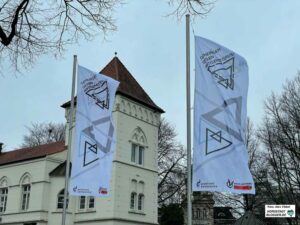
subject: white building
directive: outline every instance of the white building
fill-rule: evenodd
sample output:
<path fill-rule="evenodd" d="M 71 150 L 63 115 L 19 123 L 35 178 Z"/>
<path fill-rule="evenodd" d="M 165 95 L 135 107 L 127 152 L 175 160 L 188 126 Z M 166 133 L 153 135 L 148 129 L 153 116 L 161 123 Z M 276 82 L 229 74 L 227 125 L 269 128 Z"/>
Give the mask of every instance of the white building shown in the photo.
<path fill-rule="evenodd" d="M 120 85 L 117 94 L 113 114 L 117 140 L 115 157 L 113 163 L 110 196 L 102 198 L 84 197 L 70 197 L 67 212 L 67 224 L 113 225 L 146 224 L 152 225 L 157 224 L 157 159 L 158 127 L 160 115 L 164 111 L 156 105 L 132 76 L 118 58 L 114 56 L 113 60 L 100 72 L 120 81 Z M 63 200 L 66 151 L 65 143 L 58 142 L 30 148 L 1 153 L 0 158 L 0 224 L 23 225 L 60 225 L 62 218 L 62 204 Z M 67 115 L 70 102 L 63 104 Z"/>

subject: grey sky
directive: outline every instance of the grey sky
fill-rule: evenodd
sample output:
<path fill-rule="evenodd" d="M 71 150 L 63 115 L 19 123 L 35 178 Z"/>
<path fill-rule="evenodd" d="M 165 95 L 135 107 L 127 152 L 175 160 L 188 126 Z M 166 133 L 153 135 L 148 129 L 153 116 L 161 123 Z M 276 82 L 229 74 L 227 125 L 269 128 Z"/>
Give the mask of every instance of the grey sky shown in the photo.
<path fill-rule="evenodd" d="M 4 71 L 4 76 L 0 78 L 1 114 L 0 125 L 0 142 L 4 142 L 7 150 L 16 148 L 22 143 L 22 136 L 31 122 L 64 122 L 64 110 L 59 106 L 70 98 L 72 63 L 72 55 L 77 53 L 80 64 L 97 72 L 109 62 L 117 51 L 120 59 L 136 79 L 156 103 L 166 111 L 164 116 L 175 125 L 179 135 L 179 139 L 184 145 L 186 131 L 185 116 L 185 21 L 178 22 L 175 17 L 164 17 L 171 10 L 165 2 L 156 0 L 131 0 L 116 11 L 115 16 L 117 20 L 118 31 L 109 34 L 106 41 L 100 36 L 90 43 L 83 41 L 78 45 L 70 46 L 62 59 L 57 60 L 49 56 L 41 57 L 33 69 L 21 76 L 15 77 L 8 71 Z M 223 45 L 235 51 L 246 58 L 248 62 L 250 83 L 248 98 L 248 114 L 257 125 L 261 121 L 263 114 L 263 101 L 273 91 L 278 92 L 286 79 L 294 77 L 300 67 L 299 57 L 300 47 L 300 12 L 300 0 L 217 0 L 212 12 L 205 18 L 194 21 L 192 27 L 196 35 L 205 37 Z M 194 69 L 193 33 L 191 33 L 191 65 Z"/>

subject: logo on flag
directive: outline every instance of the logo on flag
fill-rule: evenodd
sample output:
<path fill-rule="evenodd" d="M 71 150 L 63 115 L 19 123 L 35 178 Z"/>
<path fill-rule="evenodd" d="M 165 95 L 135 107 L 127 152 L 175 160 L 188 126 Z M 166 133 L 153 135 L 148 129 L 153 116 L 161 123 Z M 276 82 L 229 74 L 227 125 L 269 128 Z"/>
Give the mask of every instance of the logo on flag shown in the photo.
<path fill-rule="evenodd" d="M 225 88 L 227 89 L 229 88 L 233 90 L 234 88 L 234 57 L 231 58 L 224 62 L 219 62 L 215 64 L 208 67 L 208 71 L 214 76 L 217 81 L 217 83 L 221 85 Z"/>
<path fill-rule="evenodd" d="M 194 123 L 193 182 L 192 186 L 194 191 L 212 191 L 242 193 L 255 193 L 253 178 L 249 170 L 246 154 L 245 136 L 247 112 L 246 112 L 248 84 L 248 67 L 245 59 L 236 53 L 218 44 L 206 39 L 199 37 L 195 37 L 196 69 L 194 106 Z"/>
<path fill-rule="evenodd" d="M 97 154 L 97 144 L 92 144 L 87 141 L 85 141 L 84 151 L 84 155 L 83 166 L 84 167 L 98 160 L 99 158 Z"/>
<path fill-rule="evenodd" d="M 222 131 L 214 132 L 207 128 L 206 129 L 206 149 L 206 155 L 225 149 L 231 145 L 233 143 L 223 137 L 222 136 Z"/>
<path fill-rule="evenodd" d="M 105 109 L 109 109 L 109 91 L 107 83 L 107 81 L 103 80 L 98 81 L 95 75 L 93 77 L 88 79 L 83 82 L 85 82 L 84 86 L 85 85 L 84 90 L 87 95 L 93 100 L 91 101 L 90 99 L 89 103 L 94 103 L 100 107 L 102 109 L 107 108 Z"/>
<path fill-rule="evenodd" d="M 98 192 L 100 193 L 98 194 L 107 195 L 108 193 L 107 188 L 100 187 Z"/>

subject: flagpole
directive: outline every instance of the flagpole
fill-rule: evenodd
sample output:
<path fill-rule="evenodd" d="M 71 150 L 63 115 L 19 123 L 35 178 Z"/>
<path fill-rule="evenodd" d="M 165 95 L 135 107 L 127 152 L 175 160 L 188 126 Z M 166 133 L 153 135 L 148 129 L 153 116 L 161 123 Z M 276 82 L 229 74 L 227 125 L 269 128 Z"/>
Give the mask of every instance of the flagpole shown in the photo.
<path fill-rule="evenodd" d="M 187 113 L 187 174 L 187 225 L 192 225 L 192 204 L 191 199 L 192 195 L 191 186 L 191 138 L 191 125 L 190 108 L 191 110 L 190 103 L 190 16 L 188 13 L 186 16 L 186 93 L 187 109 L 186 107 Z"/>
<path fill-rule="evenodd" d="M 67 203 L 69 178 L 70 164 L 70 158 L 72 139 L 72 130 L 73 126 L 72 126 L 74 107 L 75 86 L 76 75 L 77 71 L 77 55 L 74 55 L 73 62 L 73 72 L 72 81 L 71 100 L 71 106 L 69 114 L 69 119 L 68 117 L 69 122 L 68 133 L 68 144 L 66 166 L 65 180 L 64 197 L 63 208 L 62 221 L 62 225 L 65 225 L 66 221 L 66 215 Z"/>

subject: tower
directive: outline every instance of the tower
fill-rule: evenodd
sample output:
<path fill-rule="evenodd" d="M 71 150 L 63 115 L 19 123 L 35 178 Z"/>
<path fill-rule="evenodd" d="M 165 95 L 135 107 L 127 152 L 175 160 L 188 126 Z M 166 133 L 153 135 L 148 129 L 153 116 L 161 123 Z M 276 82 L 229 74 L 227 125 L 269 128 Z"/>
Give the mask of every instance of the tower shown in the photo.
<path fill-rule="evenodd" d="M 148 95 L 116 56 L 99 72 L 120 82 L 116 97 L 113 112 L 113 122 L 115 127 L 116 141 L 116 147 L 112 173 L 110 193 L 109 197 L 95 199 L 95 210 L 88 213 L 75 214 L 74 222 L 78 224 L 84 224 L 88 222 L 91 224 L 105 224 L 109 225 L 128 224 L 157 224 L 157 182 L 158 178 L 157 169 L 157 158 L 158 128 L 161 115 L 164 111 L 154 103 Z M 66 108 L 66 115 L 68 114 L 70 102 L 66 102 L 62 107 Z"/>

